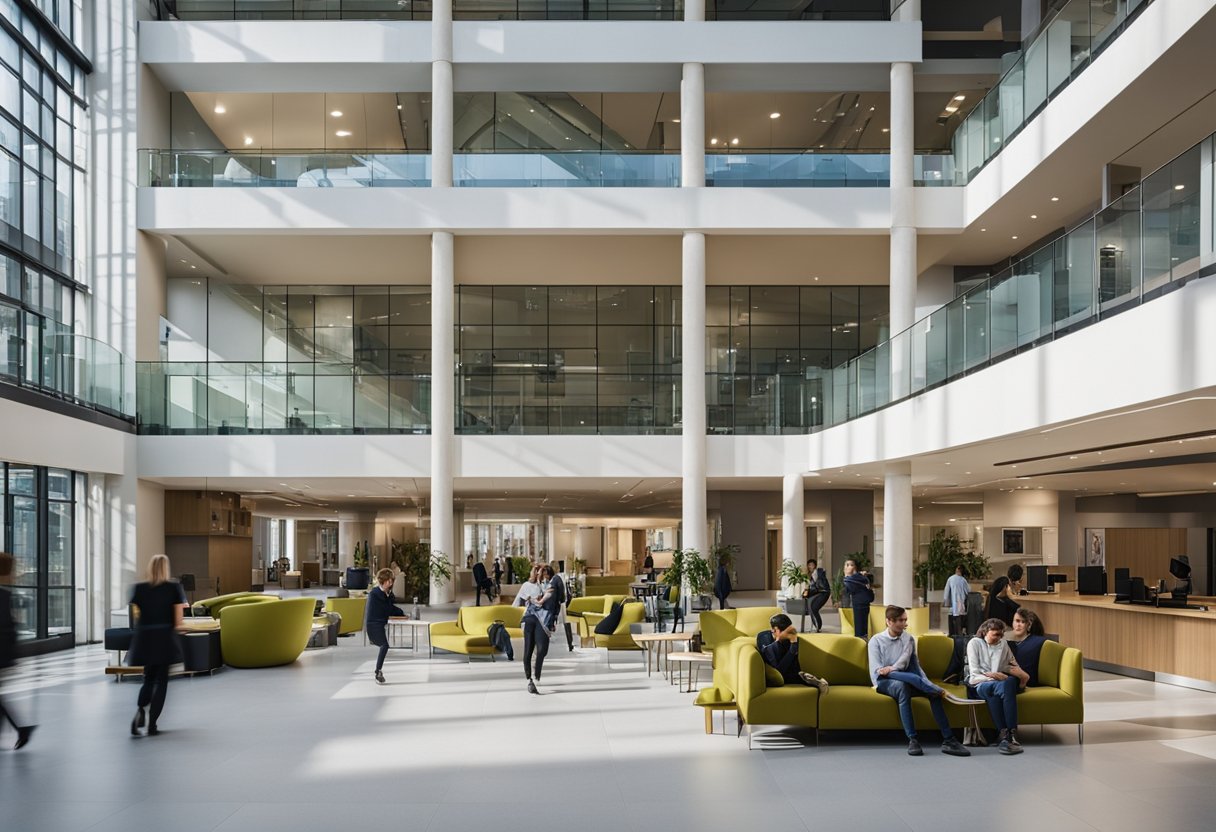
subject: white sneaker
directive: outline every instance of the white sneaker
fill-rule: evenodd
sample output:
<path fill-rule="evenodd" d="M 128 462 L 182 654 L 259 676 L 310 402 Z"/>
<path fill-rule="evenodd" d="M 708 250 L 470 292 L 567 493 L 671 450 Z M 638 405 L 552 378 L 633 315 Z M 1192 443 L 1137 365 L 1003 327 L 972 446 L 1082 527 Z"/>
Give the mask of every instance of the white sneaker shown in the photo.
<path fill-rule="evenodd" d="M 948 691 L 943 691 L 943 698 L 947 701 L 959 705 L 973 706 L 986 704 L 985 700 L 981 699 L 968 699 L 960 697 Z"/>
<path fill-rule="evenodd" d="M 798 676 L 806 683 L 811 686 L 817 687 L 821 696 L 826 695 L 829 691 L 829 684 L 826 680 L 804 671 L 800 671 Z"/>

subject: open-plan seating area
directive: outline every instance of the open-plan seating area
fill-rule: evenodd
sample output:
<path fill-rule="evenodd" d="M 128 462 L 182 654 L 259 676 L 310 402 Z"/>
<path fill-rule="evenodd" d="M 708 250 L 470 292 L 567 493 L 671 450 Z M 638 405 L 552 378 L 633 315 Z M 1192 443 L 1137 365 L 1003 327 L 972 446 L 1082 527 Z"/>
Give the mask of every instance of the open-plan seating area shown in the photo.
<path fill-rule="evenodd" d="M 1211 829 L 1216 806 L 1216 416 L 1216 0 L 888 0 L 491 2 L 478 0 L 0 0 L 0 829 L 36 832 L 172 827 L 209 832 L 373 825 L 432 832 L 570 825 L 595 829 L 822 828 L 1056 830 Z"/>

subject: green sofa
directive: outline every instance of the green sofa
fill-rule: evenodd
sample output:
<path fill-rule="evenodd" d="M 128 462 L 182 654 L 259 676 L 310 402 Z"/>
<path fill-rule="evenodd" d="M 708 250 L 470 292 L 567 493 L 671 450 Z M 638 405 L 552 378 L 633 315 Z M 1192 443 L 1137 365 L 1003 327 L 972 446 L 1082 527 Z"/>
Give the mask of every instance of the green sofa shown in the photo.
<path fill-rule="evenodd" d="M 714 650 L 715 666 L 713 686 L 702 691 L 699 701 L 734 700 L 740 713 L 740 729 L 749 726 L 762 725 L 793 725 L 821 729 L 901 729 L 896 701 L 877 692 L 870 683 L 866 642 L 851 635 L 800 634 L 799 660 L 802 668 L 829 681 L 829 694 L 821 697 L 815 687 L 775 684 L 752 638 L 741 637 Z M 1079 650 L 1046 641 L 1041 654 L 1039 670 L 1040 685 L 1018 696 L 1019 724 L 1077 724 L 1079 741 L 1083 740 L 1082 656 Z M 940 681 L 953 651 L 953 641 L 945 635 L 931 634 L 917 638 L 919 659 L 928 677 L 956 695 L 965 696 L 965 686 Z M 912 701 L 917 728 L 932 729 L 936 727 L 927 698 L 917 697 Z M 968 707 L 944 703 L 952 726 L 962 728 L 969 724 Z M 993 727 L 986 707 L 976 708 L 981 726 Z"/>
<path fill-rule="evenodd" d="M 355 598 L 328 597 L 325 601 L 325 611 L 334 612 L 342 616 L 338 632 L 338 636 L 361 632 L 364 627 L 367 597 Z"/>
<path fill-rule="evenodd" d="M 782 612 L 781 608 L 775 607 L 748 607 L 724 610 L 702 612 L 699 617 L 703 643 L 707 650 L 743 637 L 754 640 L 759 632 L 770 630 L 769 621 L 772 616 Z"/>
<path fill-rule="evenodd" d="M 909 618 L 908 631 L 917 638 L 930 632 L 929 607 L 915 607 L 906 609 Z M 873 604 L 870 608 L 868 620 L 868 634 L 873 634 L 886 629 L 885 610 L 885 605 Z M 850 635 L 854 634 L 854 625 L 853 612 L 851 608 L 841 607 L 838 612 L 840 618 L 842 634 Z"/>
<path fill-rule="evenodd" d="M 609 613 L 613 604 L 618 602 L 628 596 L 622 595 L 592 595 L 572 599 L 567 606 L 566 612 L 569 623 L 580 639 L 584 642 L 591 641 L 594 635 L 594 624 L 588 623 L 587 614 L 597 615 L 601 617 Z"/>
<path fill-rule="evenodd" d="M 261 593 L 243 592 L 238 592 L 213 597 L 195 602 L 192 606 L 193 615 L 218 617 L 219 612 L 227 606 L 280 600 L 280 596 Z"/>
<path fill-rule="evenodd" d="M 584 614 L 583 619 L 594 639 L 595 647 L 610 650 L 638 650 L 642 648 L 633 640 L 630 628 L 630 624 L 641 624 L 645 619 L 645 605 L 639 601 L 628 601 L 623 607 L 620 622 L 611 635 L 602 635 L 594 632 L 595 628 L 606 616 L 611 608 L 611 603 L 605 602 L 605 612 L 601 613 L 588 612 Z"/>
<path fill-rule="evenodd" d="M 220 620 L 221 650 L 225 664 L 239 668 L 258 668 L 290 664 L 298 658 L 309 642 L 314 619 L 315 598 L 295 598 L 271 603 L 244 604 L 227 607 Z"/>
<path fill-rule="evenodd" d="M 458 618 L 454 621 L 434 622 L 429 626 L 431 651 L 436 649 L 467 655 L 488 655 L 492 657 L 497 652 L 491 644 L 487 633 L 490 626 L 495 620 L 502 620 L 512 638 L 522 638 L 521 620 L 525 608 L 506 605 L 462 606 L 458 611 Z"/>

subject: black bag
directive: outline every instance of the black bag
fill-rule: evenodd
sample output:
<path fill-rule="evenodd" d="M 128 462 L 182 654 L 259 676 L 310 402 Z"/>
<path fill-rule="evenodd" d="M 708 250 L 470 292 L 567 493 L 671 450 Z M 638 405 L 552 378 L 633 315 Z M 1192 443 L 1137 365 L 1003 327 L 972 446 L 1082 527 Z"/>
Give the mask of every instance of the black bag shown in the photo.
<path fill-rule="evenodd" d="M 499 620 L 495 620 L 489 627 L 487 632 L 491 645 L 497 650 L 506 654 L 509 660 L 513 660 L 513 650 L 509 634 L 503 621 Z"/>
<path fill-rule="evenodd" d="M 595 627 L 594 632 L 599 635 L 611 636 L 619 626 L 622 617 L 625 601 L 623 600 L 618 602 L 614 603 L 608 615 L 603 618 Z"/>

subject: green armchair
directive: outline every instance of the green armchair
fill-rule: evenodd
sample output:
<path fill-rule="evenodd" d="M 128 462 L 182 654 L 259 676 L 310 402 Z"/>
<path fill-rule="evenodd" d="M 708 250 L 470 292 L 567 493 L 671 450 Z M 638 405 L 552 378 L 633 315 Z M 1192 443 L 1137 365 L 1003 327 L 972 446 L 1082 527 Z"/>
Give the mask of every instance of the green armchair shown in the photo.
<path fill-rule="evenodd" d="M 226 606 L 237 604 L 255 603 L 280 600 L 280 596 L 260 593 L 243 592 L 231 593 L 197 601 L 192 606 L 193 615 L 199 616 L 208 615 L 214 617 L 218 617 L 219 612 Z"/>
<path fill-rule="evenodd" d="M 721 644 L 726 644 L 739 637 L 747 637 L 753 640 L 759 633 L 770 629 L 769 620 L 773 615 L 783 612 L 780 607 L 747 607 L 735 609 L 702 612 L 699 619 L 703 642 L 707 648 L 714 648 Z"/>
<path fill-rule="evenodd" d="M 220 620 L 221 650 L 225 664 L 239 668 L 254 668 L 278 666 L 293 663 L 307 646 L 312 631 L 315 602 L 314 598 L 295 598 L 271 603 L 245 604 L 227 607 Z"/>
<path fill-rule="evenodd" d="M 571 625 L 577 632 L 581 644 L 585 645 L 593 640 L 595 623 L 588 623 L 587 615 L 599 616 L 595 624 L 611 611 L 611 606 L 628 596 L 622 595 L 595 595 L 572 599 L 567 606 L 567 617 Z"/>
<path fill-rule="evenodd" d="M 366 611 L 366 597 L 356 598 L 349 598 L 330 597 L 325 599 L 325 611 L 334 612 L 341 616 L 338 633 L 339 636 L 361 632 L 364 627 Z"/>
<path fill-rule="evenodd" d="M 639 601 L 628 601 L 624 604 L 620 621 L 617 627 L 611 635 L 604 635 L 594 632 L 595 626 L 607 616 L 607 611 L 601 614 L 589 613 L 584 614 L 584 620 L 593 635 L 596 647 L 608 650 L 641 650 L 640 646 L 633 640 L 630 629 L 630 624 L 641 624 L 645 619 L 645 605 Z M 606 608 L 609 612 L 612 605 L 608 604 Z"/>

